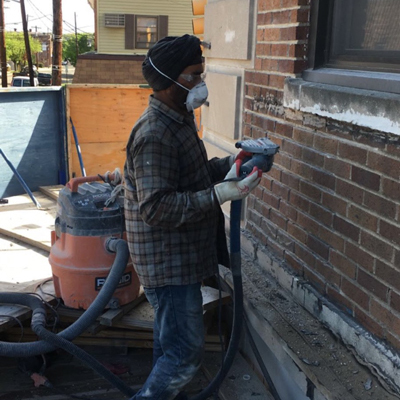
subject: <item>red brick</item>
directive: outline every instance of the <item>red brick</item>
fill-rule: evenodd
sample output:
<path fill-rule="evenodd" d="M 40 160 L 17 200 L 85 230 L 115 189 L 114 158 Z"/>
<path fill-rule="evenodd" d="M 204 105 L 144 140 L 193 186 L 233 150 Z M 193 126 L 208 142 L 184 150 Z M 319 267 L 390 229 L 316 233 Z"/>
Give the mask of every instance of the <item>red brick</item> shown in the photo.
<path fill-rule="evenodd" d="M 382 301 L 387 302 L 388 300 L 388 296 L 389 288 L 384 284 L 379 281 L 372 275 L 367 273 L 363 269 L 359 268 L 357 275 L 357 281 L 359 285 L 375 296 L 381 299 Z"/>
<path fill-rule="evenodd" d="M 321 153 L 318 152 L 308 147 L 303 147 L 302 160 L 307 163 L 314 165 L 318 167 L 322 167 L 324 164 L 324 158 Z"/>
<path fill-rule="evenodd" d="M 289 22 L 295 22 L 304 23 L 309 22 L 310 16 L 310 12 L 309 8 L 302 8 L 295 10 L 291 10 L 291 21 Z"/>
<path fill-rule="evenodd" d="M 384 217 L 391 219 L 394 219 L 396 215 L 396 204 L 392 201 L 384 198 L 380 196 L 369 192 L 365 192 L 363 204 L 364 205 L 373 211 Z"/>
<path fill-rule="evenodd" d="M 350 205 L 348 211 L 348 218 L 352 221 L 361 226 L 372 231 L 377 231 L 378 223 L 378 218 L 372 214 L 368 211 L 354 205 Z"/>
<path fill-rule="evenodd" d="M 272 13 L 272 21 L 270 21 L 274 24 L 286 24 L 290 23 L 291 19 L 291 10 L 284 10 L 280 11 L 277 11 Z"/>
<path fill-rule="evenodd" d="M 336 158 L 329 156 L 325 157 L 325 161 L 324 165 L 326 170 L 333 173 L 338 176 L 346 179 L 350 179 L 351 170 L 351 166 L 346 162 L 340 160 Z"/>
<path fill-rule="evenodd" d="M 317 259 L 315 264 L 315 268 L 316 272 L 322 276 L 325 280 L 326 283 L 337 288 L 341 287 L 340 286 L 341 280 L 341 275 L 339 274 L 327 263 Z"/>
<path fill-rule="evenodd" d="M 384 260 L 389 261 L 393 258 L 394 252 L 393 246 L 381 240 L 379 237 L 371 235 L 371 234 L 365 231 L 361 231 L 361 239 L 360 244 L 368 251 L 376 255 Z"/>
<path fill-rule="evenodd" d="M 318 168 L 314 168 L 311 177 L 312 181 L 319 185 L 327 188 L 333 191 L 335 190 L 336 183 L 336 179 L 334 175 L 326 172 L 323 170 Z"/>
<path fill-rule="evenodd" d="M 307 198 L 303 196 L 299 193 L 294 191 L 290 191 L 290 193 L 289 200 L 292 205 L 303 211 L 308 212 L 310 207 L 311 202 Z"/>
<path fill-rule="evenodd" d="M 310 282 L 314 288 L 318 290 L 321 294 L 325 294 L 325 291 L 326 283 L 323 279 L 322 280 L 320 275 L 315 273 L 314 269 L 310 269 L 306 264 L 304 267 L 304 278 Z"/>
<path fill-rule="evenodd" d="M 287 57 L 289 56 L 288 51 L 288 45 L 286 44 L 271 44 L 271 55 L 275 57 Z"/>
<path fill-rule="evenodd" d="M 398 160 L 388 157 L 381 153 L 372 151 L 368 153 L 368 160 L 367 164 L 371 169 L 382 173 L 387 175 L 392 178 L 397 179 L 399 178 L 400 164 L 400 160 Z"/>
<path fill-rule="evenodd" d="M 312 202 L 310 205 L 310 209 L 309 211 L 310 215 L 321 223 L 327 226 L 331 227 L 333 222 L 333 213 L 331 212 L 327 209 L 318 204 Z"/>
<path fill-rule="evenodd" d="M 399 224 L 395 225 L 387 222 L 383 220 L 381 220 L 379 224 L 379 231 L 380 235 L 387 239 L 396 245 L 400 245 L 400 228 Z"/>
<path fill-rule="evenodd" d="M 400 186 L 400 182 L 384 178 L 382 178 L 382 189 L 383 195 L 388 197 L 397 201 L 399 200 Z"/>
<path fill-rule="evenodd" d="M 337 215 L 334 216 L 333 226 L 335 230 L 336 230 L 344 236 L 349 238 L 356 242 L 358 242 L 360 237 L 360 228 L 352 223 L 344 219 Z"/>
<path fill-rule="evenodd" d="M 272 192 L 279 197 L 280 197 L 284 200 L 289 200 L 289 195 L 290 191 L 287 187 L 276 181 L 274 181 L 272 185 Z"/>
<path fill-rule="evenodd" d="M 303 148 L 303 146 L 300 146 L 298 143 L 291 141 L 285 139 L 285 140 L 282 141 L 282 151 L 283 151 L 290 154 L 293 157 L 300 159 L 302 154 Z"/>
<path fill-rule="evenodd" d="M 269 237 L 272 238 L 276 238 L 278 230 L 277 226 L 270 221 L 264 218 L 263 218 L 260 225 L 259 225 L 264 233 Z"/>
<path fill-rule="evenodd" d="M 380 175 L 361 168 L 357 167 L 353 165 L 352 167 L 351 178 L 352 181 L 371 190 L 378 191 L 379 191 L 380 187 L 380 184 L 381 180 Z"/>
<path fill-rule="evenodd" d="M 298 192 L 299 187 L 299 183 L 300 179 L 296 176 L 286 171 L 282 171 L 281 180 L 282 184 L 286 185 L 288 188 L 297 190 Z"/>
<path fill-rule="evenodd" d="M 293 136 L 293 126 L 288 124 L 277 122 L 276 123 L 275 128 L 275 132 L 282 135 L 287 137 L 290 138 Z"/>
<path fill-rule="evenodd" d="M 274 156 L 274 160 L 275 164 L 273 165 L 277 164 L 281 166 L 283 168 L 289 169 L 290 171 L 291 159 L 290 155 L 289 155 L 282 153 L 278 153 Z"/>
<path fill-rule="evenodd" d="M 346 214 L 347 206 L 347 202 L 339 198 L 334 194 L 326 192 L 322 192 L 322 197 L 321 204 L 336 213 L 345 216 Z"/>
<path fill-rule="evenodd" d="M 333 250 L 331 250 L 330 254 L 329 261 L 336 269 L 340 271 L 348 277 L 353 280 L 357 279 L 356 278 L 356 274 L 357 268 L 355 264 L 342 254 L 340 252 Z"/>
<path fill-rule="evenodd" d="M 294 159 L 292 159 L 291 164 L 291 168 L 293 173 L 300 176 L 300 177 L 307 178 L 311 175 L 312 171 L 312 168 L 307 164 L 301 161 Z"/>
<path fill-rule="evenodd" d="M 335 155 L 337 154 L 338 147 L 338 143 L 337 139 L 333 139 L 326 137 L 318 135 L 315 136 L 314 144 L 314 148 L 323 152 Z"/>
<path fill-rule="evenodd" d="M 304 267 L 307 266 L 310 268 L 314 267 L 315 263 L 315 255 L 308 249 L 309 248 L 298 243 L 296 243 L 295 248 L 295 255 L 301 260 L 305 263 Z"/>
<path fill-rule="evenodd" d="M 326 292 L 328 299 L 340 309 L 346 313 L 352 316 L 353 314 L 353 303 L 338 290 L 337 288 L 327 285 Z"/>
<path fill-rule="evenodd" d="M 287 202 L 283 201 L 281 201 L 279 205 L 279 211 L 284 215 L 290 220 L 295 221 L 297 220 L 297 211 L 292 205 Z"/>
<path fill-rule="evenodd" d="M 393 291 L 391 291 L 390 296 L 390 307 L 394 309 L 395 310 L 400 313 L 400 294 Z"/>
<path fill-rule="evenodd" d="M 322 197 L 322 193 L 320 189 L 316 186 L 307 181 L 301 179 L 300 184 L 300 192 L 306 196 L 318 202 L 320 202 Z"/>
<path fill-rule="evenodd" d="M 343 277 L 341 285 L 341 290 L 351 301 L 355 303 L 360 307 L 367 311 L 369 310 L 369 296 L 363 289 L 356 285 L 354 280 L 350 280 L 344 277 Z"/>
<path fill-rule="evenodd" d="M 349 259 L 354 261 L 358 265 L 367 271 L 372 272 L 374 267 L 374 260 L 376 259 L 360 247 L 360 246 L 350 242 L 345 242 L 345 248 L 344 253 Z"/>
<path fill-rule="evenodd" d="M 398 269 L 393 268 L 393 266 L 383 262 L 379 260 L 376 260 L 375 275 L 385 282 L 391 287 L 396 289 L 400 292 L 400 270 Z"/>
<path fill-rule="evenodd" d="M 395 334 L 399 336 L 400 334 L 400 318 L 395 315 L 392 310 L 382 304 L 378 302 L 371 298 L 371 315 L 381 322 L 388 330 Z"/>
<path fill-rule="evenodd" d="M 263 41 L 277 41 L 279 40 L 281 35 L 280 30 L 281 29 L 270 27 L 263 29 L 263 33 L 262 38 Z"/>
<path fill-rule="evenodd" d="M 288 221 L 287 230 L 288 234 L 292 236 L 298 241 L 304 244 L 305 244 L 308 236 L 306 231 L 301 227 L 298 225 L 290 221 Z"/>
<path fill-rule="evenodd" d="M 313 147 L 314 140 L 315 134 L 309 131 L 310 130 L 305 130 L 298 127 L 294 127 L 293 134 L 293 139 L 300 143 L 305 145 L 309 147 Z"/>
<path fill-rule="evenodd" d="M 359 164 L 365 165 L 367 161 L 367 157 L 368 153 L 367 150 L 364 149 L 358 146 L 354 146 L 346 143 L 340 142 L 339 143 L 339 148 L 338 152 L 339 156 L 349 161 L 351 161 L 355 162 Z"/>
<path fill-rule="evenodd" d="M 284 83 L 286 78 L 285 76 L 277 75 L 270 75 L 269 84 L 271 87 L 283 89 L 284 87 Z"/>
<path fill-rule="evenodd" d="M 278 71 L 278 60 L 266 58 L 262 60 L 262 70 L 265 71 Z"/>
<path fill-rule="evenodd" d="M 329 246 L 324 242 L 320 240 L 320 239 L 313 235 L 309 235 L 307 241 L 307 246 L 313 251 L 321 257 L 326 260 L 330 259 L 329 258 Z"/>
<path fill-rule="evenodd" d="M 340 179 L 337 179 L 336 190 L 337 195 L 348 199 L 354 202 L 355 203 L 361 204 L 362 202 L 364 191 L 360 188 L 352 184 L 347 182 Z"/>
<path fill-rule="evenodd" d="M 294 251 L 295 243 L 293 240 L 293 238 L 291 237 L 285 232 L 281 230 L 278 230 L 276 240 L 285 250 L 286 251 L 290 251 L 290 252 Z"/>
<path fill-rule="evenodd" d="M 318 237 L 326 243 L 330 245 L 333 249 L 342 252 L 344 251 L 344 244 L 345 242 L 342 236 L 335 231 L 334 232 L 331 228 L 320 225 L 318 231 Z"/>
<path fill-rule="evenodd" d="M 280 8 L 281 4 L 281 0 L 258 0 L 258 9 L 259 13 L 261 11 L 271 10 Z"/>
<path fill-rule="evenodd" d="M 284 258 L 288 266 L 294 270 L 298 275 L 298 276 L 302 277 L 303 275 L 304 268 L 303 267 L 303 263 L 299 260 L 292 254 L 288 253 L 290 252 L 285 252 Z"/>
<path fill-rule="evenodd" d="M 373 319 L 369 313 L 364 311 L 357 307 L 356 306 L 354 312 L 355 316 L 355 319 L 362 325 L 370 332 L 380 338 L 384 338 L 385 336 L 384 329 L 379 322 L 378 322 L 374 319 Z"/>

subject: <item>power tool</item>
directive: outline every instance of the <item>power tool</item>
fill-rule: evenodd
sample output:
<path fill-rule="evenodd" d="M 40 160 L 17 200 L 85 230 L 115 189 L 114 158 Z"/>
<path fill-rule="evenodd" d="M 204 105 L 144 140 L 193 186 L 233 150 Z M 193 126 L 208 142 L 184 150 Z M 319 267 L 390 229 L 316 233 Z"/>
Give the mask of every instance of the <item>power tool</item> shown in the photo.
<path fill-rule="evenodd" d="M 240 176 L 244 177 L 251 173 L 255 166 L 262 170 L 264 172 L 268 172 L 272 167 L 274 159 L 274 155 L 278 152 L 280 147 L 267 138 L 264 138 L 240 141 L 235 144 L 235 148 L 240 148 L 245 151 L 249 152 L 253 154 L 253 156 L 246 159 L 241 166 L 240 171 Z"/>

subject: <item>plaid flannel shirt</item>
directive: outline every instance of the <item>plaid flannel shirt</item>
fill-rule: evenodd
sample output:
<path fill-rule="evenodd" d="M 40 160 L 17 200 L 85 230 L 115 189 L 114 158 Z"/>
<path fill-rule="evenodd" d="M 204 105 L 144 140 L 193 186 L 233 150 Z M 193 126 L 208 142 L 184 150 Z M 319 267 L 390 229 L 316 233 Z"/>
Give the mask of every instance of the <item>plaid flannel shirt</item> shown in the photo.
<path fill-rule="evenodd" d="M 216 273 L 218 264 L 217 255 L 217 226 L 220 207 L 211 197 L 211 185 L 224 178 L 231 165 L 231 157 L 208 159 L 204 144 L 198 137 L 193 118 L 183 116 L 150 95 L 149 106 L 134 126 L 127 145 L 127 158 L 124 169 L 125 185 L 125 212 L 128 243 L 133 263 L 141 283 L 144 287 L 151 288 L 168 285 L 181 285 L 197 283 Z"/>

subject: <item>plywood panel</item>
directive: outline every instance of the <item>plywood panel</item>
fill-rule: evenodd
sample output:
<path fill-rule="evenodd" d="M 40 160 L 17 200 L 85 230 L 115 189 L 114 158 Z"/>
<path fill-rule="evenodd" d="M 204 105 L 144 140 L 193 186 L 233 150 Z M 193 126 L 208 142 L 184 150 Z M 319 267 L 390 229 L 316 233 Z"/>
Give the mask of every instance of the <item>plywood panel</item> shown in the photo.
<path fill-rule="evenodd" d="M 137 85 L 127 86 L 87 85 L 89 86 L 71 85 L 67 91 L 68 108 L 67 112 L 69 145 L 69 168 L 70 176 L 82 176 L 70 120 L 71 116 L 81 149 L 83 162 L 88 176 L 97 174 L 123 167 L 125 160 L 125 149 L 131 130 L 135 123 L 147 106 L 149 96 L 152 91 L 148 88 L 142 88 Z"/>
<path fill-rule="evenodd" d="M 83 162 L 87 176 L 102 174 L 108 171 L 113 171 L 117 168 L 123 169 L 126 157 L 126 147 L 132 128 L 148 105 L 148 99 L 153 90 L 137 85 L 72 85 L 67 88 L 68 153 L 69 167 L 69 177 L 80 177 L 82 174 L 72 129 L 71 118 L 74 125 L 80 147 Z M 200 121 L 200 109 L 196 110 L 197 121 Z"/>

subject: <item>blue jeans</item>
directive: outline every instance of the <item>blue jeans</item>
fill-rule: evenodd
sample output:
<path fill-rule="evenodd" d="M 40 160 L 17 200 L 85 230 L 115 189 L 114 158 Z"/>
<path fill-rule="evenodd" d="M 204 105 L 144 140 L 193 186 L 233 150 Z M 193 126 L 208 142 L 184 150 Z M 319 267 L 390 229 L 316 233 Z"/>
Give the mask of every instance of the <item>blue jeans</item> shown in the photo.
<path fill-rule="evenodd" d="M 204 344 L 204 333 L 201 283 L 178 286 L 169 286 L 152 289 L 145 288 L 145 294 L 155 313 L 154 326 L 153 368 L 144 385 L 131 400 L 171 400 L 175 398 L 183 387 L 192 379 L 200 367 L 203 356 Z"/>

